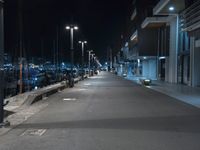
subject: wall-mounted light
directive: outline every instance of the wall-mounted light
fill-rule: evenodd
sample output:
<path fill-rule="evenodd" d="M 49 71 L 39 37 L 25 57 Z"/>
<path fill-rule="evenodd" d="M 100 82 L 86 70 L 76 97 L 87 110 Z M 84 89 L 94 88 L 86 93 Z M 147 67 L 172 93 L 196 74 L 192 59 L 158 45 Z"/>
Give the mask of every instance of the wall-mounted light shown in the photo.
<path fill-rule="evenodd" d="M 176 9 L 172 6 L 170 6 L 169 9 L 169 11 L 174 11 Z"/>
<path fill-rule="evenodd" d="M 159 56 L 159 60 L 166 59 L 166 57 L 164 56 L 160 57 Z"/>

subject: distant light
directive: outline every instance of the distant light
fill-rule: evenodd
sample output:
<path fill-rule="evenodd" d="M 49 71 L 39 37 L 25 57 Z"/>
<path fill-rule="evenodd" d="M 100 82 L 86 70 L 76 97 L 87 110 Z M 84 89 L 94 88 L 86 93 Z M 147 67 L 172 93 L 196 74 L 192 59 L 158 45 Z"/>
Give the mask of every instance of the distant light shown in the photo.
<path fill-rule="evenodd" d="M 147 59 L 147 57 L 143 57 L 143 59 Z"/>
<path fill-rule="evenodd" d="M 138 59 L 138 63 L 140 63 L 140 59 Z"/>
<path fill-rule="evenodd" d="M 37 90 L 38 88 L 36 85 L 34 89 Z"/>
<path fill-rule="evenodd" d="M 36 81 L 39 79 L 36 77 L 35 80 Z"/>
<path fill-rule="evenodd" d="M 70 28 L 70 26 L 66 26 L 66 29 L 69 30 Z"/>
<path fill-rule="evenodd" d="M 79 41 L 80 45 L 82 42 L 83 41 Z"/>
<path fill-rule="evenodd" d="M 170 11 L 174 11 L 176 9 L 172 6 L 170 6 L 169 9 Z"/>
<path fill-rule="evenodd" d="M 109 63 L 105 62 L 105 66 L 106 65 Z"/>
<path fill-rule="evenodd" d="M 87 42 L 88 41 L 84 41 L 85 45 Z"/>
<path fill-rule="evenodd" d="M 74 26 L 74 29 L 77 30 L 78 30 L 78 26 Z"/>

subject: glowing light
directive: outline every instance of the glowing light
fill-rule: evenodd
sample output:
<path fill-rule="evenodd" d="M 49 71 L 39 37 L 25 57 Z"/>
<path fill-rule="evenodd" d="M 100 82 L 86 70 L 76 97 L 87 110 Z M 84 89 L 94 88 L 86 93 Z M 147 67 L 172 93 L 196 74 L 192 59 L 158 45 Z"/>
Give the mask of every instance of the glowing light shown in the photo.
<path fill-rule="evenodd" d="M 159 57 L 159 60 L 167 58 L 163 56 L 164 57 Z"/>
<path fill-rule="evenodd" d="M 170 6 L 169 9 L 170 11 L 174 11 L 176 9 L 172 6 Z"/>
<path fill-rule="evenodd" d="M 70 28 L 70 26 L 66 26 L 66 29 L 69 30 Z"/>
<path fill-rule="evenodd" d="M 75 26 L 74 29 L 77 30 L 79 29 L 78 26 Z"/>

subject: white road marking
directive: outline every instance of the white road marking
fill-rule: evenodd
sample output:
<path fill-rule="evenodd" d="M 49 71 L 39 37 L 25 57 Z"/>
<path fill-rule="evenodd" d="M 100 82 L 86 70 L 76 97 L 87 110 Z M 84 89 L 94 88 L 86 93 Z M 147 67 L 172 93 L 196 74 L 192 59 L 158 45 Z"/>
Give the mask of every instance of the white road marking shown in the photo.
<path fill-rule="evenodd" d="M 75 98 L 64 98 L 63 101 L 74 101 L 78 99 Z"/>
<path fill-rule="evenodd" d="M 26 130 L 23 134 L 22 132 L 21 136 L 41 136 L 48 130 L 44 129 L 30 129 Z"/>
<path fill-rule="evenodd" d="M 90 86 L 92 84 L 87 83 L 83 85 L 87 86 Z"/>
<path fill-rule="evenodd" d="M 86 91 L 88 89 L 76 89 L 79 91 Z"/>

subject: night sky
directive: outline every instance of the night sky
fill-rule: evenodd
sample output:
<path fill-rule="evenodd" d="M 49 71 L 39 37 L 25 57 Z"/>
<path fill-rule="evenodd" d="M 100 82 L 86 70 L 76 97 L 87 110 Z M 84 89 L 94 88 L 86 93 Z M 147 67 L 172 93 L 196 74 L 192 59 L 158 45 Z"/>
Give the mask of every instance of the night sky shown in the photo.
<path fill-rule="evenodd" d="M 117 45 L 119 45 L 119 40 L 122 33 L 124 29 L 126 20 L 129 13 L 128 10 L 131 4 L 131 0 L 75 0 L 71 1 L 65 0 L 23 0 L 23 28 L 24 50 L 24 56 L 29 57 L 35 56 L 40 57 L 52 58 L 57 32 L 58 34 L 59 48 L 59 52 L 63 59 L 68 59 L 69 53 L 69 32 L 65 30 L 65 26 L 72 23 L 79 26 L 79 30 L 75 34 L 75 39 L 74 43 L 76 56 L 79 56 L 80 51 L 80 47 L 77 43 L 78 40 L 87 40 L 88 42 L 86 49 L 93 49 L 100 58 L 106 59 L 106 52 L 108 47 L 113 48 L 113 52 L 118 51 Z M 15 57 L 19 55 L 19 31 L 18 8 L 18 4 L 17 0 L 5 0 L 5 51 Z"/>

